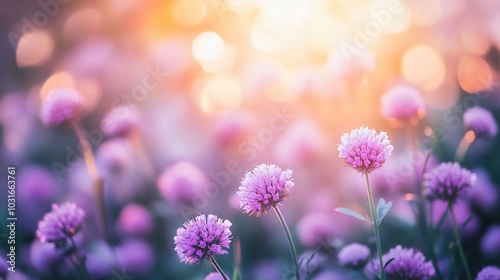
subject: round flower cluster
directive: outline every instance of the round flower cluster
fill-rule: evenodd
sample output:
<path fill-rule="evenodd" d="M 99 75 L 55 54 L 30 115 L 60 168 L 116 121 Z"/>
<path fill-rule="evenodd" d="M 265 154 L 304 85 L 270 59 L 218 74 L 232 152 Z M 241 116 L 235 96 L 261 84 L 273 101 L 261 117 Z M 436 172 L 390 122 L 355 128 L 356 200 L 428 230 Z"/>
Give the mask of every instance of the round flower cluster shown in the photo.
<path fill-rule="evenodd" d="M 475 177 L 473 173 L 463 168 L 461 168 L 459 164 L 455 162 L 449 162 L 447 163 L 443 163 L 432 169 L 424 174 L 424 185 L 426 188 L 425 195 L 430 200 L 439 199 L 451 203 L 455 203 L 458 198 L 464 196 L 466 192 L 472 185 Z"/>

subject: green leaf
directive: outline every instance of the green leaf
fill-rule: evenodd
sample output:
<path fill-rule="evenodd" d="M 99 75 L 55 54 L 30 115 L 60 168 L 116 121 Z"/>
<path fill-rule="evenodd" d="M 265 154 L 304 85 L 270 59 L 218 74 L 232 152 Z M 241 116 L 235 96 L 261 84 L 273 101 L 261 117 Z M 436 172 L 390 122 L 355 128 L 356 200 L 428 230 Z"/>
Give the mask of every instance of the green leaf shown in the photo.
<path fill-rule="evenodd" d="M 380 225 L 382 221 L 388 213 L 391 208 L 393 204 L 393 201 L 386 203 L 385 199 L 382 198 L 381 197 L 377 206 L 377 225 Z"/>
<path fill-rule="evenodd" d="M 471 216 L 462 224 L 461 229 L 462 232 L 468 224 L 474 217 L 475 216 Z"/>
<path fill-rule="evenodd" d="M 358 213 L 350 209 L 346 208 L 339 207 L 341 208 L 336 208 L 335 211 L 336 211 L 343 214 L 356 218 L 362 221 L 364 221 L 370 224 L 373 224 L 365 218 L 365 217 Z"/>
<path fill-rule="evenodd" d="M 383 271 L 384 269 L 384 272 L 387 267 L 395 258 L 393 258 L 395 257 L 391 258 L 384 264 Z"/>

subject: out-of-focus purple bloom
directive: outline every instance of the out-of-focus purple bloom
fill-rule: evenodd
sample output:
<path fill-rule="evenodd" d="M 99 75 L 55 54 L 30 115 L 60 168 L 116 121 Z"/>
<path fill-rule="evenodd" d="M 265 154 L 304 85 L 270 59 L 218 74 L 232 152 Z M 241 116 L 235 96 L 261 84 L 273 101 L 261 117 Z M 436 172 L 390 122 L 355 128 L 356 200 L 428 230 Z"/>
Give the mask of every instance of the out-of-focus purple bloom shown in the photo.
<path fill-rule="evenodd" d="M 312 250 L 308 250 L 301 254 L 298 258 L 301 264 L 300 271 L 300 275 L 301 275 L 300 279 L 308 279 L 308 276 L 312 275 L 322 267 L 326 262 L 329 256 L 320 251 Z"/>
<path fill-rule="evenodd" d="M 325 270 L 327 271 L 323 271 L 315 276 L 316 277 L 312 277 L 313 280 L 350 280 L 359 279 L 359 275 L 348 276 L 345 272 L 336 271 L 332 270 Z"/>
<path fill-rule="evenodd" d="M 154 266 L 155 262 L 155 256 L 154 251 L 149 244 L 141 240 L 128 240 L 116 248 L 116 254 L 120 267 L 129 275 L 133 275 L 135 276 L 140 275 L 144 276 L 151 272 L 151 270 Z"/>
<path fill-rule="evenodd" d="M 209 214 L 208 216 L 200 215 L 184 223 L 177 231 L 177 235 L 174 237 L 175 249 L 181 261 L 187 264 L 195 264 L 199 263 L 208 257 L 228 253 L 224 248 L 228 248 L 231 241 L 231 232 L 229 228 L 232 224 L 227 220 L 220 219 L 215 215 Z"/>
<path fill-rule="evenodd" d="M 204 280 L 223 280 L 223 277 L 219 274 L 221 273 L 215 272 L 211 272 L 213 273 L 208 274 L 205 278 Z"/>
<path fill-rule="evenodd" d="M 138 109 L 132 106 L 125 105 L 121 105 L 113 108 L 106 114 L 101 123 L 101 128 L 104 133 L 109 136 L 124 136 L 138 127 L 141 119 Z"/>
<path fill-rule="evenodd" d="M 100 145 L 96 153 L 97 159 L 103 168 L 111 172 L 118 172 L 122 170 L 130 164 L 131 160 L 131 152 L 127 148 L 127 143 L 122 139 L 115 139 L 113 140 L 107 141 Z"/>
<path fill-rule="evenodd" d="M 371 174 L 375 170 L 380 169 L 392 153 L 393 148 L 385 132 L 377 134 L 375 130 L 364 127 L 361 128 L 352 130 L 350 134 L 345 133 L 341 138 L 341 143 L 338 148 L 340 158 L 343 159 L 346 164 L 359 172 Z"/>
<path fill-rule="evenodd" d="M 157 181 L 157 184 L 160 191 L 164 198 L 175 203 L 187 203 L 192 201 L 196 194 L 198 192 L 207 185 L 208 180 L 203 172 L 197 167 L 191 163 L 182 161 L 177 163 L 170 167 L 161 174 Z"/>
<path fill-rule="evenodd" d="M 7 261 L 2 257 L 0 257 L 0 278 L 4 279 L 7 273 L 8 269 Z"/>
<path fill-rule="evenodd" d="M 98 241 L 91 245 L 86 255 L 86 266 L 89 272 L 93 279 L 110 278 L 112 270 L 116 267 L 117 261 L 113 249 L 109 245 L 102 241 Z"/>
<path fill-rule="evenodd" d="M 250 279 L 261 280 L 270 280 L 281 279 L 281 273 L 279 264 L 274 260 L 268 260 L 264 261 L 261 261 L 253 268 L 252 273 L 252 278 Z"/>
<path fill-rule="evenodd" d="M 500 268 L 499 268 L 495 266 L 486 266 L 488 267 L 484 267 L 478 274 L 476 278 L 476 280 L 499 280 L 500 278 Z"/>
<path fill-rule="evenodd" d="M 64 250 L 54 250 L 54 244 L 42 243 L 38 240 L 35 240 L 30 247 L 29 256 L 31 265 L 40 273 L 49 273 L 50 271 L 54 271 L 58 269 L 64 257 Z"/>
<path fill-rule="evenodd" d="M 237 192 L 240 198 L 240 207 L 243 208 L 244 212 L 250 215 L 256 214 L 257 217 L 267 213 L 271 207 L 276 207 L 290 194 L 290 190 L 294 185 L 292 178 L 292 170 L 288 169 L 284 170 L 277 166 L 272 164 L 262 164 L 257 166 L 251 171 L 246 173 Z"/>
<path fill-rule="evenodd" d="M 43 242 L 57 243 L 56 245 L 60 242 L 65 242 L 68 238 L 72 238 L 81 228 L 85 212 L 72 203 L 67 202 L 61 205 L 53 204 L 52 207 L 52 211 L 44 216 L 43 220 L 39 222 L 36 234 L 39 239 Z"/>
<path fill-rule="evenodd" d="M 55 126 L 67 121 L 74 119 L 79 116 L 84 106 L 84 99 L 78 92 L 73 89 L 67 88 L 58 88 L 51 91 L 47 97 L 43 101 L 40 113 L 40 116 L 43 123 L 48 126 Z"/>
<path fill-rule="evenodd" d="M 472 187 L 475 177 L 473 173 L 468 170 L 461 168 L 459 164 L 455 162 L 448 162 L 446 163 L 442 163 L 424 174 L 424 186 L 426 187 L 425 194 L 428 199 L 431 200 L 439 199 L 451 203 L 455 203 L 459 197 L 463 197 L 471 186 Z"/>
<path fill-rule="evenodd" d="M 364 245 L 357 243 L 353 243 L 344 247 L 338 254 L 339 263 L 344 266 L 346 266 L 358 269 L 363 267 L 367 262 L 370 255 L 370 251 L 368 247 Z"/>
<path fill-rule="evenodd" d="M 419 92 L 415 88 L 408 86 L 397 85 L 388 90 L 381 99 L 382 110 L 382 114 L 385 118 L 392 119 L 402 122 L 416 123 L 421 118 L 425 115 L 425 104 Z"/>
<path fill-rule="evenodd" d="M 483 236 L 480 244 L 481 250 L 486 256 L 491 257 L 499 257 L 500 255 L 500 225 L 491 225 L 487 230 Z"/>
<path fill-rule="evenodd" d="M 26 166 L 19 170 L 18 177 L 18 185 L 23 186 L 23 187 L 16 190 L 19 196 L 19 199 L 28 204 L 33 203 L 45 205 L 51 200 L 56 193 L 58 184 L 52 172 L 40 166 L 33 165 L 31 166 Z"/>
<path fill-rule="evenodd" d="M 320 212 L 310 212 L 301 218 L 297 224 L 297 230 L 298 236 L 302 244 L 308 247 L 322 246 L 330 240 L 334 234 L 335 230 L 335 225 L 331 223 L 331 217 L 324 213 Z"/>
<path fill-rule="evenodd" d="M 130 235 L 146 235 L 150 233 L 153 227 L 153 221 L 151 216 L 147 209 L 141 205 L 137 204 L 128 204 L 122 211 L 118 219 L 118 226 L 121 232 Z"/>
<path fill-rule="evenodd" d="M 486 170 L 480 169 L 478 170 L 474 170 L 474 174 L 476 174 L 476 181 L 473 188 L 470 189 L 467 196 L 468 198 L 467 200 L 473 205 L 486 213 L 493 214 L 496 212 L 499 196 L 497 188 L 491 180 Z"/>
<path fill-rule="evenodd" d="M 425 257 L 422 253 L 412 248 L 403 248 L 400 244 L 394 248 L 390 249 L 389 252 L 382 257 L 384 264 L 394 257 L 394 259 L 386 268 L 385 272 L 388 279 L 395 280 L 426 280 L 432 277 L 436 273 L 430 260 L 426 262 Z M 376 270 L 380 271 L 379 262 L 374 260 L 373 265 Z"/>
<path fill-rule="evenodd" d="M 301 120 L 294 121 L 286 130 L 282 136 L 278 138 L 274 147 L 274 154 L 279 162 L 289 164 L 296 164 L 306 162 L 311 159 L 313 159 L 322 153 L 324 144 L 323 136 L 321 131 L 316 123 L 310 120 L 300 119 Z"/>
<path fill-rule="evenodd" d="M 464 126 L 467 131 L 471 130 L 479 137 L 492 137 L 496 135 L 498 131 L 497 123 L 491 112 L 487 110 L 480 107 L 473 107 L 464 112 L 463 119 Z"/>

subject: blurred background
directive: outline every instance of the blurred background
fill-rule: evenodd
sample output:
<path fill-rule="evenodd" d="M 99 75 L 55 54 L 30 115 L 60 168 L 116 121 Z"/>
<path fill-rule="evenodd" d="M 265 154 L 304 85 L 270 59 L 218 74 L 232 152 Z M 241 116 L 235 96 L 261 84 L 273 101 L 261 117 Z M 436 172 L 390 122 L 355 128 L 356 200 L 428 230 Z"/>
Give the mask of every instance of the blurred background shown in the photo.
<path fill-rule="evenodd" d="M 355 241 L 374 247 L 371 227 L 333 211 L 342 205 L 368 214 L 363 177 L 343 165 L 336 152 L 342 134 L 362 125 L 386 131 L 396 150 L 383 169 L 372 176 L 375 196 L 394 201 L 394 207 L 381 228 L 384 251 L 398 244 L 425 251 L 410 203 L 428 150 L 433 150 L 430 165 L 451 160 L 465 132 L 461 118 L 466 109 L 481 105 L 500 119 L 500 1 L 490 0 L 384 0 L 217 0 L 137 1 L 26 0 L 4 3 L 0 13 L 0 169 L 17 166 L 16 273 L 8 274 L 8 279 L 76 279 L 71 266 L 51 244 L 40 244 L 35 235 L 37 224 L 53 203 L 74 202 L 88 213 L 77 241 L 93 279 L 203 279 L 212 269 L 208 263 L 193 267 L 179 262 L 174 250 L 173 237 L 183 222 L 201 213 L 212 213 L 232 221 L 233 240 L 230 253 L 217 259 L 229 274 L 238 262 L 244 279 L 280 279 L 290 267 L 289 251 L 280 226 L 273 213 L 257 218 L 243 214 L 235 193 L 245 172 L 262 163 L 273 163 L 294 170 L 295 187 L 281 208 L 295 238 L 300 253 L 307 254 L 320 247 L 321 256 L 312 270 L 315 276 L 350 274 L 336 260 L 337 249 Z M 500 264 L 500 211 L 498 194 L 500 181 L 500 146 L 497 138 L 475 140 L 462 163 L 479 177 L 476 187 L 458 207 L 459 222 L 473 217 L 463 231 L 464 245 L 474 274 L 487 264 Z M 92 189 L 77 139 L 70 126 L 43 127 L 38 116 L 42 100 L 54 87 L 73 87 L 85 97 L 85 110 L 81 120 L 105 181 L 105 196 L 112 235 L 111 245 L 103 241 L 96 230 Z M 412 86 L 420 93 L 426 105 L 418 119 L 404 125 L 381 116 L 381 96 L 396 85 Z M 126 136 L 112 137 L 102 132 L 101 121 L 112 108 L 122 108 L 126 118 L 135 107 L 140 115 L 136 130 Z M 453 270 L 448 244 L 452 239 L 450 227 L 445 225 L 438 246 L 440 264 L 446 274 Z M 2 186 L 0 219 L 6 221 L 7 188 Z M 6 255 L 7 228 L 0 228 L 2 257 Z"/>

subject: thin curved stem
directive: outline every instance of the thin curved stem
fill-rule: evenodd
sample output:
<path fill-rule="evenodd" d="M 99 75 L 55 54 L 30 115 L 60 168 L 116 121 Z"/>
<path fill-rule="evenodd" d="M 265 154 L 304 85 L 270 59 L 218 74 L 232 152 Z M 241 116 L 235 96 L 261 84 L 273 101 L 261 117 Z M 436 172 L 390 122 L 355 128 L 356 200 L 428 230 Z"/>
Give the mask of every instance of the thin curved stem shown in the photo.
<path fill-rule="evenodd" d="M 217 271 L 222 277 L 225 280 L 229 280 L 229 279 L 223 271 L 222 269 L 217 262 L 213 256 L 210 256 L 209 259 L 212 264 Z"/>
<path fill-rule="evenodd" d="M 471 143 L 472 144 L 476 137 L 475 133 L 471 130 L 470 130 L 465 133 L 465 134 L 458 146 L 455 156 L 455 161 L 459 163 L 461 163 L 470 147 Z"/>
<path fill-rule="evenodd" d="M 296 278 L 298 280 L 300 279 L 298 261 L 296 249 L 293 241 L 291 233 L 281 212 L 277 207 L 273 207 L 278 218 L 279 219 L 287 237 L 293 261 Z"/>
<path fill-rule="evenodd" d="M 110 243 L 110 235 L 108 227 L 107 217 L 105 211 L 104 188 L 104 181 L 101 175 L 99 174 L 93 153 L 92 152 L 91 146 L 82 128 L 77 120 L 73 120 L 71 124 L 76 134 L 80 144 L 82 148 L 83 157 L 86 165 L 89 176 L 91 178 L 93 185 L 93 190 L 97 205 L 99 221 L 99 226 L 104 237 Z"/>
<path fill-rule="evenodd" d="M 380 237 L 377 218 L 376 215 L 374 203 L 370 185 L 368 173 L 364 173 L 368 197 L 369 198 L 369 202 L 370 210 L 372 218 L 373 226 L 375 234 L 377 251 L 380 266 L 381 272 L 381 279 L 385 279 L 385 271 L 383 262 L 382 257 L 382 253 Z"/>
<path fill-rule="evenodd" d="M 467 276 L 467 279 L 472 280 L 472 279 L 467 261 L 466 257 L 464 253 L 461 241 L 457 224 L 455 215 L 452 204 L 450 203 L 448 207 L 449 207 L 451 214 L 453 225 L 454 232 L 457 245 L 461 259 L 462 262 Z"/>

